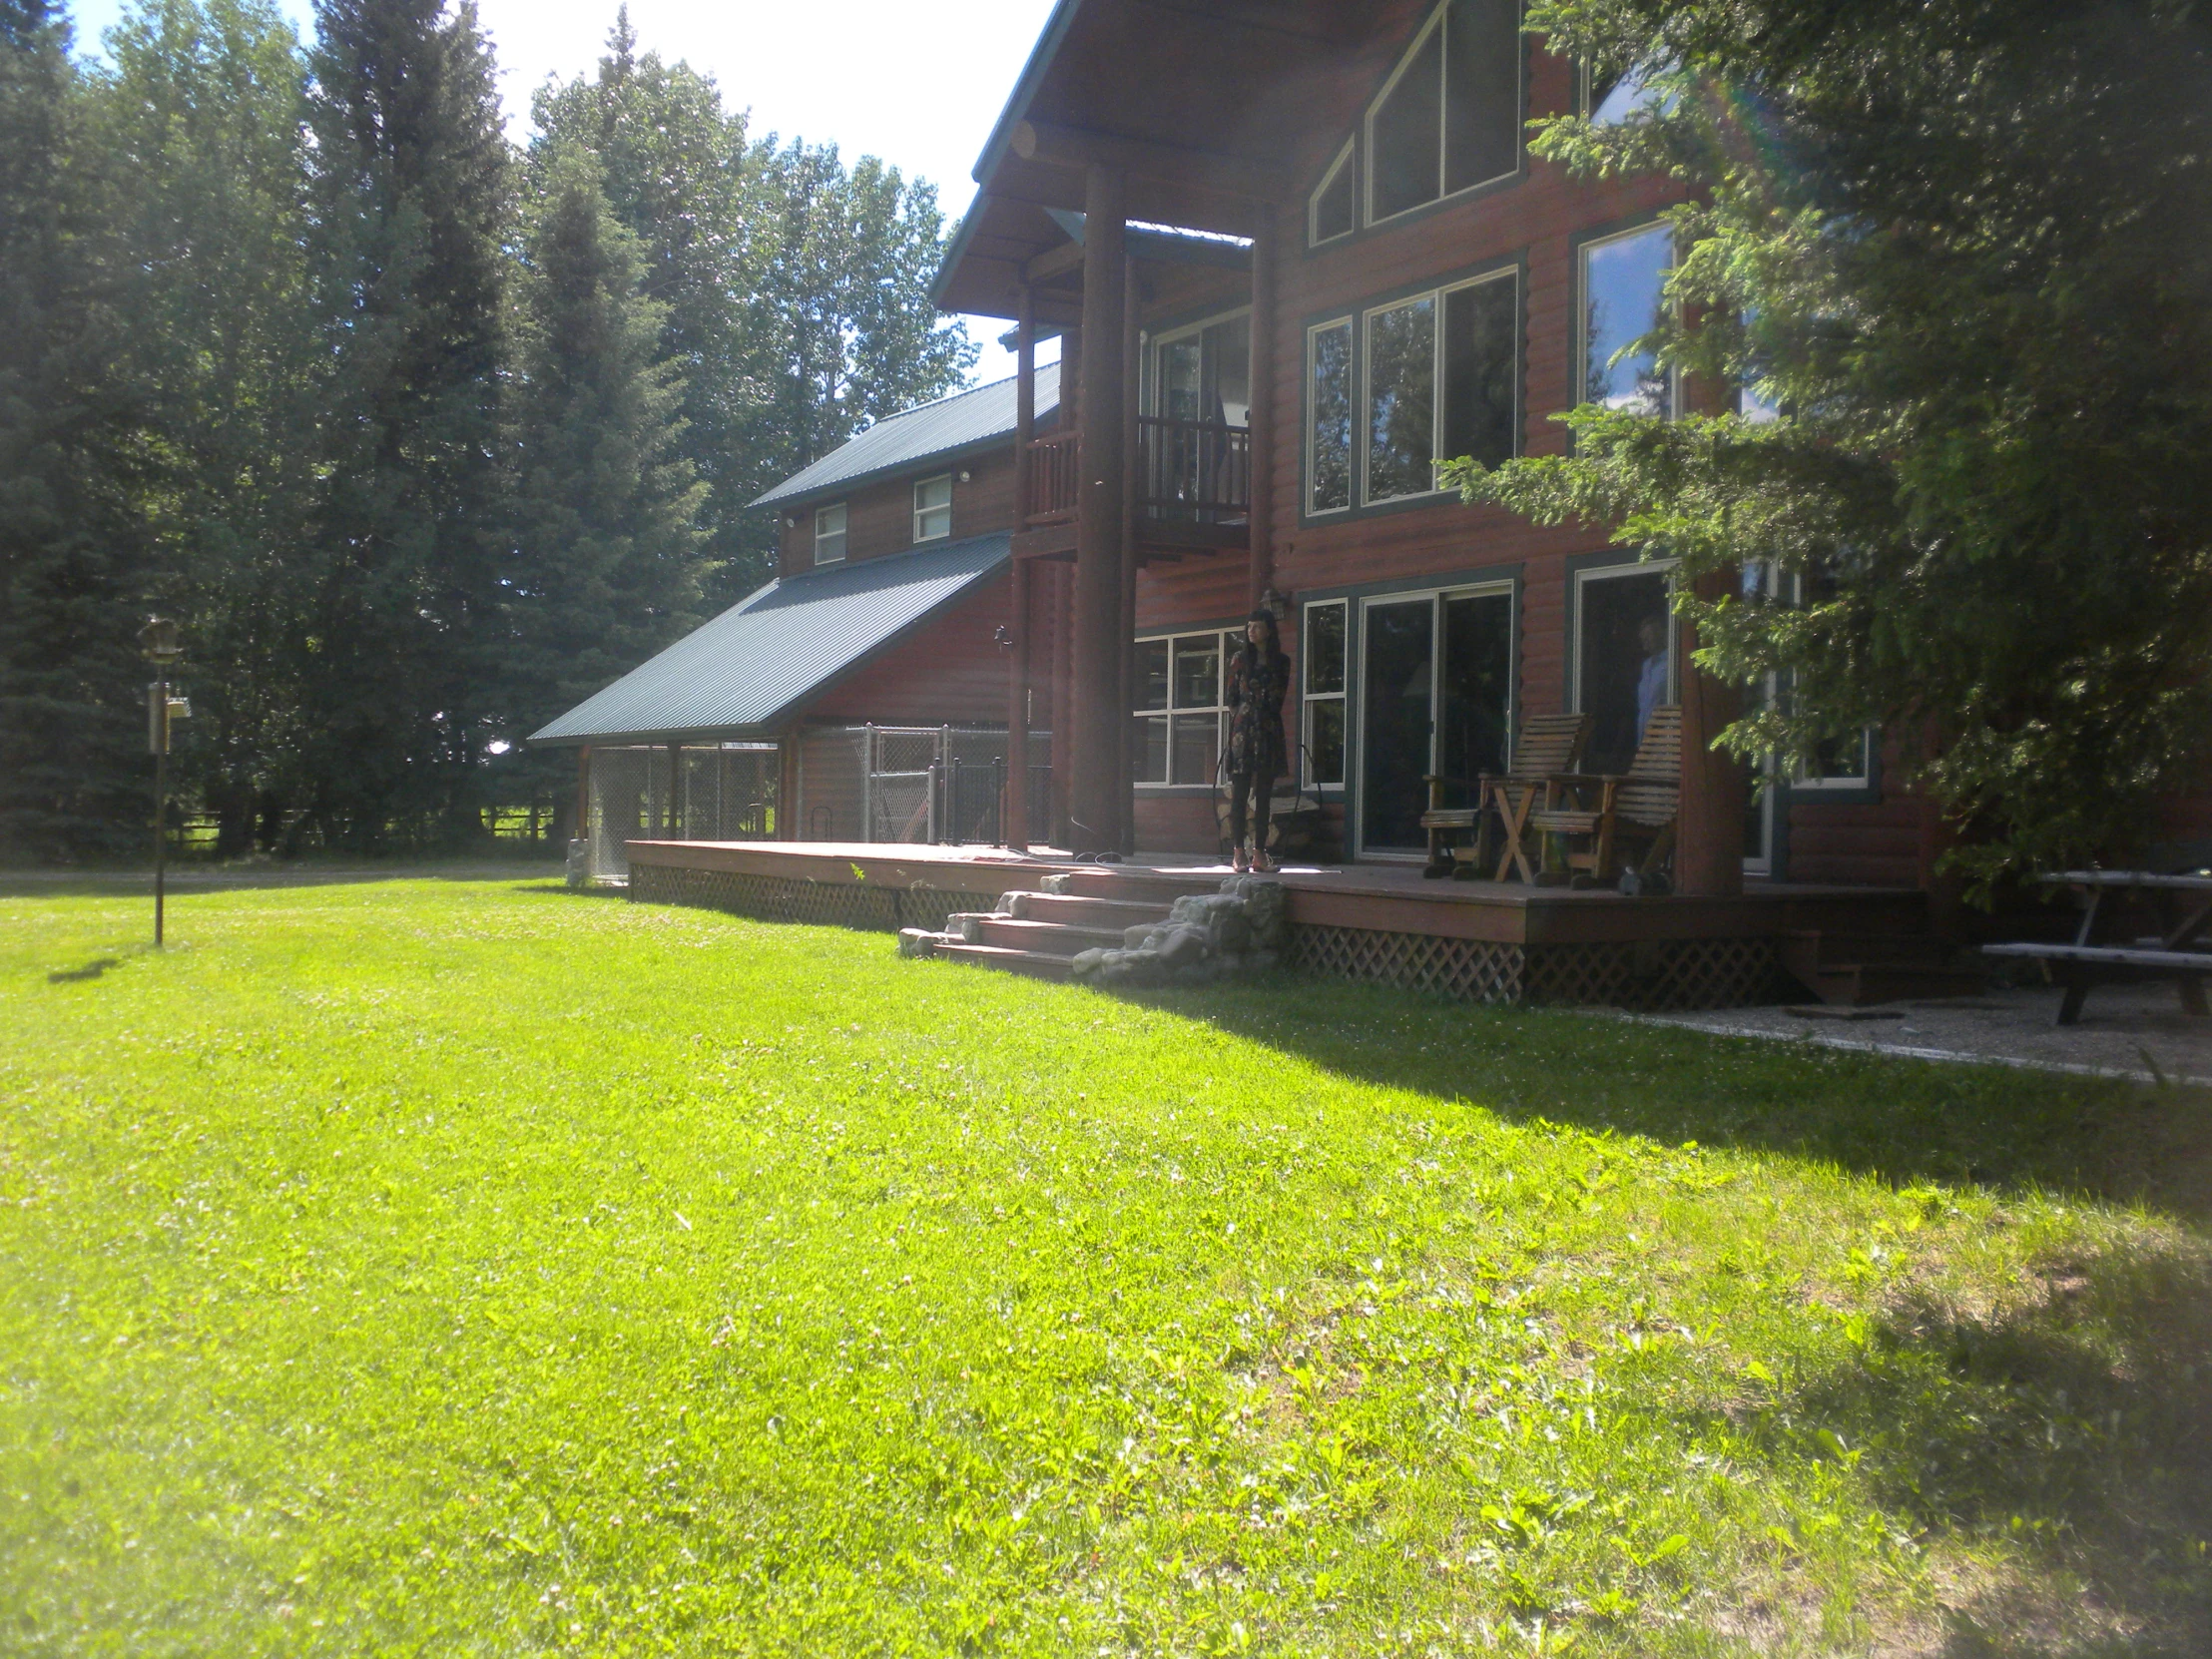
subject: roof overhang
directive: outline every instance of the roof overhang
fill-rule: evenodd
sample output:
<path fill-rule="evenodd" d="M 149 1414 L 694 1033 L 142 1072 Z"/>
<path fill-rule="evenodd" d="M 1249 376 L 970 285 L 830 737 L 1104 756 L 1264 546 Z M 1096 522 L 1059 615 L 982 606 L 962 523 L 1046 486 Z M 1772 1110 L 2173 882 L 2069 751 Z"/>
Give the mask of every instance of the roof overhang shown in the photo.
<path fill-rule="evenodd" d="M 1402 5 L 1349 5 L 1340 0 L 1060 0 L 974 170 L 980 191 L 941 267 L 933 296 L 947 310 L 1006 317 L 1018 314 L 1022 286 L 1039 282 L 1036 261 L 1063 253 L 1070 240 L 1053 215 L 1083 209 L 1087 174 L 1094 165 L 1113 169 L 1125 179 L 1131 221 L 1250 238 L 1304 187 L 1292 161 L 1312 133 L 1347 56 L 1398 21 Z M 1047 324 L 1071 324 L 1067 299 L 1041 296 L 1037 314 Z"/>

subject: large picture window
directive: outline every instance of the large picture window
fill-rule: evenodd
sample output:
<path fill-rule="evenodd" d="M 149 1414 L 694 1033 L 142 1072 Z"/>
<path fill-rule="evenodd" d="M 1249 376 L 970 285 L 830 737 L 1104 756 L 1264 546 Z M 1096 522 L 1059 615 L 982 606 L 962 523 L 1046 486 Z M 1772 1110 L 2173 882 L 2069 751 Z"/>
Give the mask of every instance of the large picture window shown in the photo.
<path fill-rule="evenodd" d="M 1352 387 L 1352 321 L 1345 319 L 1310 329 L 1308 351 L 1308 512 L 1318 514 L 1348 509 L 1352 503 L 1353 404 Z"/>
<path fill-rule="evenodd" d="M 1366 334 L 1368 459 L 1365 495 L 1372 502 L 1427 493 L 1434 489 L 1435 437 L 1436 299 L 1430 295 L 1368 313 Z"/>
<path fill-rule="evenodd" d="M 1368 115 L 1369 221 L 1378 222 L 1516 173 L 1520 164 L 1522 108 L 1519 0 L 1449 0 L 1433 14 Z"/>
<path fill-rule="evenodd" d="M 1304 782 L 1308 788 L 1341 787 L 1345 781 L 1347 686 L 1347 600 L 1313 602 L 1306 607 L 1302 659 Z"/>
<path fill-rule="evenodd" d="M 1209 786 L 1214 783 L 1223 741 L 1223 681 L 1228 652 L 1234 649 L 1236 636 L 1210 632 L 1138 640 L 1135 682 L 1140 705 L 1133 713 L 1131 753 L 1134 782 L 1162 786 Z"/>
<path fill-rule="evenodd" d="M 1583 245 L 1580 261 L 1581 309 L 1584 339 L 1580 399 L 1616 410 L 1665 418 L 1675 414 L 1673 377 L 1661 369 L 1650 349 L 1636 349 L 1636 342 L 1655 328 L 1661 319 L 1666 279 L 1672 265 L 1671 230 L 1661 223 Z"/>
<path fill-rule="evenodd" d="M 1437 490 L 1436 462 L 1464 455 L 1493 466 L 1517 451 L 1520 325 L 1518 271 L 1509 270 L 1370 309 L 1360 318 L 1360 419 L 1352 421 L 1345 399 L 1354 333 L 1347 322 L 1319 326 L 1310 334 L 1309 514 L 1430 495 Z"/>

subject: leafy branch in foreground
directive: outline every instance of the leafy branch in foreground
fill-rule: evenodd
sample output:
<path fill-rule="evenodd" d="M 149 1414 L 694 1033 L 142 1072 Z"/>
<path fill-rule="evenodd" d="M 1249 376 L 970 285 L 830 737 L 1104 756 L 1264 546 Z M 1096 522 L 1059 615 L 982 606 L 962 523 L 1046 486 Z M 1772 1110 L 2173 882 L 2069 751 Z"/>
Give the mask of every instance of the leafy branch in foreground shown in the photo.
<path fill-rule="evenodd" d="M 1648 95 L 1624 122 L 1561 116 L 1538 124 L 1535 152 L 1584 176 L 1671 172 L 1698 193 L 1670 214 L 1678 256 L 1664 317 L 1644 341 L 1706 413 L 1669 424 L 1593 406 L 1571 414 L 1572 455 L 1449 469 L 1461 489 L 1548 522 L 1598 522 L 1624 544 L 1683 561 L 1682 605 L 1701 630 L 1700 665 L 1726 679 L 1788 688 L 1723 734 L 1735 753 L 1809 756 L 1827 739 L 1879 724 L 1963 837 L 1954 858 L 1982 889 L 2008 869 L 2138 851 L 2157 837 L 2161 801 L 2203 786 L 2212 754 L 2212 248 L 2200 228 L 2212 219 L 2212 33 L 2200 7 L 2177 0 L 2030 0 L 2002 6 L 1887 0 L 1842 9 L 1814 0 L 1538 0 L 1528 20 L 1554 47 L 1619 72 L 1648 65 Z M 1716 387 L 1749 386 L 1747 412 L 1721 413 Z"/>

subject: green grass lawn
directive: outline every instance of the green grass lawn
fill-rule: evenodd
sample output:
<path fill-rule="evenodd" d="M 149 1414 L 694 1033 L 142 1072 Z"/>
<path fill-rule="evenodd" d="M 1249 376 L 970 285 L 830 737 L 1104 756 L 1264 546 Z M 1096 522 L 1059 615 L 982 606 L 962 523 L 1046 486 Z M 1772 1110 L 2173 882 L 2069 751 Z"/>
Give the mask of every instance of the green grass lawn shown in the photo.
<path fill-rule="evenodd" d="M 143 898 L 23 887 L 0 899 L 0 1651 L 12 1654 L 2147 1654 L 2212 1652 L 2212 1106 L 2199 1094 L 1901 1062 L 1294 981 L 1132 1000 L 893 956 L 889 938 L 633 905 L 512 876 L 191 893 L 173 905 L 169 951 L 143 949 Z"/>

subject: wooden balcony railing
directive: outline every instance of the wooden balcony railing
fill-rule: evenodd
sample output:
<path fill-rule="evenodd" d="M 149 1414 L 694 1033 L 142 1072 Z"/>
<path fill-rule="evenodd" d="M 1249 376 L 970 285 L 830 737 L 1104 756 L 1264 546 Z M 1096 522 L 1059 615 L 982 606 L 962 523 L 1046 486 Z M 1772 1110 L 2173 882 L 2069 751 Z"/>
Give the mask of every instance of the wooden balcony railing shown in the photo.
<path fill-rule="evenodd" d="M 1136 470 L 1136 508 L 1141 517 L 1203 523 L 1228 523 L 1249 516 L 1252 495 L 1251 430 L 1216 422 L 1146 416 L 1138 420 L 1138 449 L 1132 460 Z M 1080 480 L 1077 430 L 1051 432 L 1033 440 L 1025 458 L 1029 528 L 1068 523 L 1076 517 Z"/>
<path fill-rule="evenodd" d="M 1217 422 L 1149 416 L 1139 418 L 1137 508 L 1143 516 L 1207 523 L 1225 522 L 1249 515 L 1252 489 L 1250 429 Z"/>
<path fill-rule="evenodd" d="M 1079 485 L 1079 431 L 1070 429 L 1048 433 L 1033 440 L 1023 464 L 1027 467 L 1027 526 L 1034 527 L 1071 522 L 1077 513 Z"/>

